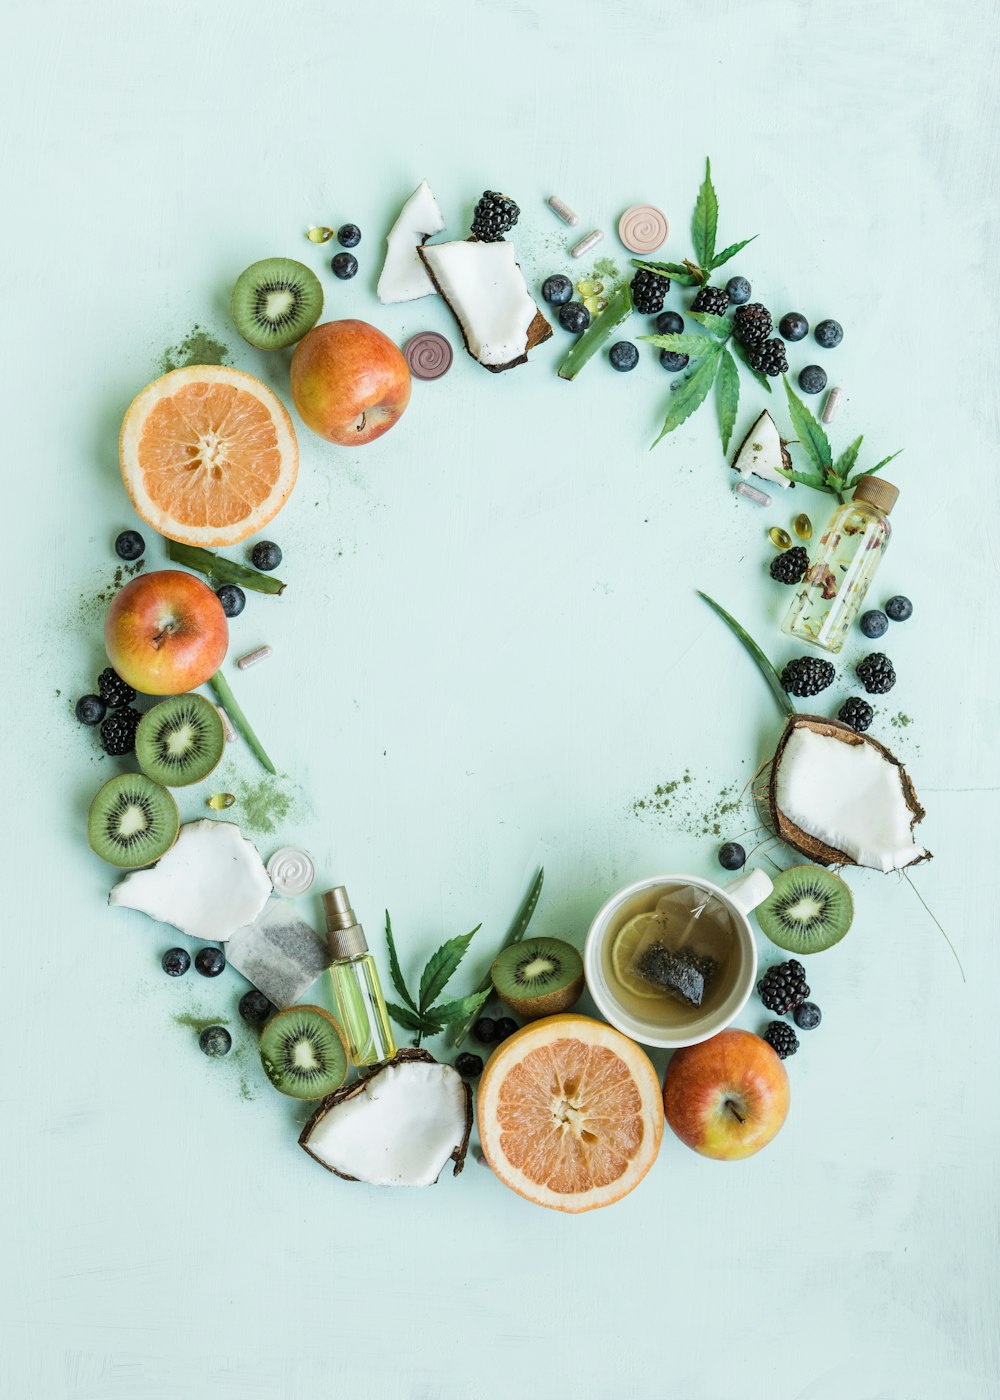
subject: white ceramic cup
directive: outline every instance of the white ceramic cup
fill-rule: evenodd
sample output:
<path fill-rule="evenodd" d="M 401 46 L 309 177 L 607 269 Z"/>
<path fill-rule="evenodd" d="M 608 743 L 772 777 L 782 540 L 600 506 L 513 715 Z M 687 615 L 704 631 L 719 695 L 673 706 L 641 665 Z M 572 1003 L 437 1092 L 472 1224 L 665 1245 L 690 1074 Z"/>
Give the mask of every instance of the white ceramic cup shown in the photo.
<path fill-rule="evenodd" d="M 681 874 L 655 876 L 631 884 L 610 897 L 596 914 L 587 936 L 584 952 L 584 967 L 588 990 L 601 1013 L 612 1025 L 635 1040 L 648 1045 L 671 1049 L 703 1042 L 732 1023 L 743 1008 L 755 984 L 757 968 L 756 942 L 747 914 L 771 893 L 773 885 L 763 870 L 749 870 L 723 888 L 710 881 Z M 740 963 L 732 989 L 722 1005 L 700 1016 L 694 1015 L 682 1026 L 670 1030 L 654 1019 L 640 1018 L 618 1001 L 605 975 L 603 953 L 608 936 L 617 933 L 624 922 L 635 914 L 653 909 L 661 895 L 680 885 L 689 885 L 717 896 L 731 911 L 738 937 Z"/>

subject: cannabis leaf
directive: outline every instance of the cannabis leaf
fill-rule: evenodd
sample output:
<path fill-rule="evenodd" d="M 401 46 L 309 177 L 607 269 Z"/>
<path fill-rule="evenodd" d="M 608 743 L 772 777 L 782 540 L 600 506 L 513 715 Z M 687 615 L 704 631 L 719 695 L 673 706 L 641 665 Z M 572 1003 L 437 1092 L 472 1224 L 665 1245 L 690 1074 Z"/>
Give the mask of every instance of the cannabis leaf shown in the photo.
<path fill-rule="evenodd" d="M 714 313 L 690 311 L 689 316 L 708 330 L 714 335 L 723 339 L 728 339 L 732 334 L 732 324 L 728 318 Z"/>
<path fill-rule="evenodd" d="M 459 966 L 472 938 L 481 926 L 480 924 L 468 934 L 448 940 L 431 957 L 425 966 L 421 977 L 419 993 L 419 1008 L 421 1012 L 427 1011 L 450 979 Z"/>
<path fill-rule="evenodd" d="M 825 478 L 833 474 L 833 466 L 832 451 L 825 430 L 798 395 L 796 395 L 787 378 L 783 376 L 793 429 L 801 444 L 820 474 Z"/>
<path fill-rule="evenodd" d="M 492 993 L 492 986 L 483 991 L 473 993 L 463 997 L 445 1000 L 436 1006 L 433 1014 L 443 1024 L 451 1024 L 468 1016 L 477 1017 L 479 1011 Z"/>
<path fill-rule="evenodd" d="M 719 604 L 709 596 L 700 590 L 695 591 L 726 623 L 739 639 L 755 661 L 783 711 L 788 714 L 796 713 L 788 693 L 784 689 L 777 671 L 758 645 L 738 622 Z"/>
<path fill-rule="evenodd" d="M 520 941 L 524 936 L 538 903 L 544 879 L 544 869 L 540 868 L 496 953 L 509 946 Z M 460 1046 L 477 1017 L 480 1007 L 492 993 L 492 982 L 488 970 L 478 984 L 470 1000 L 481 998 L 477 1005 L 453 1027 L 451 1039 L 455 1047 Z"/>
<path fill-rule="evenodd" d="M 812 472 L 802 472 L 779 468 L 782 475 L 795 482 L 836 495 L 842 502 L 846 491 L 852 490 L 863 476 L 874 474 L 899 455 L 899 451 L 884 458 L 871 469 L 859 468 L 855 470 L 864 436 L 860 434 L 840 455 L 834 464 L 831 446 L 823 426 L 791 387 L 786 377 L 784 381 L 792 425 L 797 438 L 816 470 Z"/>
<path fill-rule="evenodd" d="M 901 453 L 903 449 L 900 449 L 884 458 L 873 467 L 859 470 L 847 485 L 854 486 L 860 477 L 877 473 L 885 466 Z"/>
<path fill-rule="evenodd" d="M 846 482 L 855 466 L 863 439 L 862 434 L 839 455 L 835 467 L 835 472 L 841 480 Z"/>
<path fill-rule="evenodd" d="M 386 909 L 386 937 L 391 981 L 395 989 L 415 1014 L 418 1010 L 417 1006 L 411 997 L 406 986 L 399 963 L 392 931 L 390 915 Z"/>
<path fill-rule="evenodd" d="M 460 964 L 469 944 L 481 925 L 465 935 L 448 940 L 431 955 L 422 971 L 418 1000 L 414 999 L 407 989 L 398 960 L 389 912 L 386 910 L 386 935 L 391 981 L 406 1005 L 388 1002 L 387 1009 L 391 1017 L 405 1029 L 415 1033 L 418 1047 L 423 1036 L 439 1035 L 444 1026 L 467 1013 L 476 997 L 451 999 L 435 1004 L 436 1000 Z"/>
<path fill-rule="evenodd" d="M 700 269 L 693 264 L 688 263 L 684 264 L 657 262 L 652 262 L 639 258 L 630 259 L 632 266 L 640 270 L 647 270 L 662 275 L 668 276 L 679 284 L 685 286 L 695 286 L 700 285 Z"/>
<path fill-rule="evenodd" d="M 666 417 L 659 435 L 652 446 L 656 446 L 660 440 L 687 420 L 705 400 L 714 380 L 722 347 L 718 342 L 710 342 L 709 346 L 686 381 L 677 391 L 672 391 Z"/>
<path fill-rule="evenodd" d="M 715 383 L 717 410 L 723 451 L 727 453 L 736 419 L 740 393 L 739 378 L 736 363 L 728 349 L 724 349 L 721 354 Z"/>
<path fill-rule="evenodd" d="M 707 336 L 678 333 L 671 333 L 660 335 L 641 336 L 636 339 L 648 342 L 657 347 L 694 358 L 719 349 L 719 343 Z"/>
<path fill-rule="evenodd" d="M 749 238 L 730 245 L 720 253 L 715 256 L 712 261 L 712 270 L 720 267 L 756 239 L 757 235 L 754 235 Z"/>
<path fill-rule="evenodd" d="M 707 271 L 711 270 L 715 253 L 718 218 L 718 199 L 711 178 L 710 161 L 707 157 L 706 162 L 705 176 L 697 197 L 692 222 L 692 237 L 696 255 L 706 274 L 702 280 L 707 282 Z"/>

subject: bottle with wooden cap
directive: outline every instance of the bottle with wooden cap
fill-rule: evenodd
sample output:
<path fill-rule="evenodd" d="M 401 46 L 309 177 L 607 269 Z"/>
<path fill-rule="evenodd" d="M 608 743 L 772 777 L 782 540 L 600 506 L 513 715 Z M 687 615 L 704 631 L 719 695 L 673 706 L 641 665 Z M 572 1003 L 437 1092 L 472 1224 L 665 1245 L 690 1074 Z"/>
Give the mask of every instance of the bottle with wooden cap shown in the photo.
<path fill-rule="evenodd" d="M 820 538 L 817 553 L 811 557 L 808 568 L 782 624 L 782 631 L 798 640 L 835 654 L 841 650 L 889 543 L 891 531 L 888 517 L 899 495 L 898 488 L 878 477 L 868 475 L 858 480 L 852 500 L 838 507 Z"/>
<path fill-rule="evenodd" d="M 332 959 L 330 973 L 342 1028 L 347 1036 L 350 1053 L 355 1064 L 360 1067 L 372 1066 L 392 1058 L 397 1050 L 374 959 L 369 951 L 363 928 L 357 921 L 345 888 L 341 886 L 325 892 L 322 897 L 327 927 L 328 947 Z"/>

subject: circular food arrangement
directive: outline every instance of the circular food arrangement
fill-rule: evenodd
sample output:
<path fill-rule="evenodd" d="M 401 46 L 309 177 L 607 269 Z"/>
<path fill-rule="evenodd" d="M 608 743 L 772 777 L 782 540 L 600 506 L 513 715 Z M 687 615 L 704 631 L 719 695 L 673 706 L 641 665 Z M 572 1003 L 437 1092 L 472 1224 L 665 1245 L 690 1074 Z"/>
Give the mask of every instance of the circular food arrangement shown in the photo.
<path fill-rule="evenodd" d="M 280 254 L 234 271 L 229 312 L 236 332 L 272 363 L 279 392 L 245 371 L 212 362 L 176 366 L 137 391 L 120 427 L 121 481 L 139 520 L 114 540 L 121 581 L 104 618 L 107 666 L 75 704 L 76 718 L 123 767 L 91 796 L 86 835 L 93 853 L 116 871 L 108 902 L 168 925 L 196 947 L 170 946 L 159 959 L 165 978 L 239 976 L 239 1025 L 198 1024 L 197 1044 L 208 1059 L 225 1060 L 238 1037 L 252 1038 L 263 1085 L 314 1107 L 298 1139 L 305 1153 L 343 1183 L 424 1187 L 462 1171 L 475 1131 L 477 1160 L 523 1201 L 574 1214 L 612 1205 L 641 1185 L 655 1163 L 666 1127 L 696 1154 L 737 1161 L 771 1145 L 790 1117 L 795 1054 L 822 1052 L 822 953 L 846 939 L 863 892 L 844 879 L 849 869 L 901 874 L 931 858 L 916 834 L 924 813 L 908 770 L 885 742 L 885 697 L 898 682 L 891 654 L 894 628 L 911 623 L 915 604 L 898 592 L 873 605 L 899 492 L 881 473 L 898 453 L 870 460 L 860 436 L 835 451 L 828 432 L 846 399 L 834 376 L 844 325 L 776 305 L 749 270 L 760 260 L 754 237 L 722 242 L 718 193 L 707 161 L 686 237 L 655 203 L 632 204 L 612 223 L 550 195 L 545 216 L 575 231 L 533 287 L 516 256 L 521 207 L 507 192 L 484 190 L 455 235 L 426 180 L 407 197 L 380 241 L 356 222 L 309 225 L 306 242 L 338 247 L 326 260 L 338 284 L 374 269 L 382 306 L 438 298 L 454 321 L 453 339 L 426 328 L 398 346 L 382 329 L 355 316 L 324 320 L 324 282 L 300 259 Z M 665 412 L 656 447 L 712 399 L 720 440 L 717 466 L 728 475 L 738 509 L 765 522 L 766 574 L 787 604 L 781 630 L 801 651 L 777 670 L 764 647 L 708 592 L 699 596 L 743 647 L 780 710 L 768 757 L 742 794 L 754 807 L 748 823 L 734 800 L 714 832 L 717 879 L 654 872 L 606 896 L 587 930 L 538 929 L 544 872 L 538 870 L 499 945 L 481 951 L 478 927 L 431 950 L 417 982 L 404 976 L 388 911 L 383 939 L 370 941 L 343 885 L 330 883 L 307 848 L 286 845 L 264 852 L 240 828 L 241 797 L 208 781 L 234 743 L 269 775 L 277 769 L 223 668 L 230 659 L 241 675 L 272 657 L 270 644 L 231 658 L 230 622 L 248 609 L 278 607 L 296 560 L 281 544 L 279 515 L 297 482 L 303 428 L 338 450 L 371 445 L 420 413 L 420 395 L 439 393 L 458 349 L 494 376 L 518 369 L 550 341 L 558 342 L 556 377 L 573 383 L 597 355 L 623 375 L 647 357 L 663 369 Z M 821 713 L 848 640 L 862 647 L 852 694 L 832 713 Z M 174 791 L 202 786 L 205 815 L 182 823 Z M 606 239 L 605 221 L 630 255 L 626 274 L 608 257 L 588 258 Z M 145 571 L 148 534 L 162 537 L 170 567 Z M 476 984 L 456 991 L 470 947 L 485 969 Z M 759 1035 L 733 1025 L 752 999 L 762 1018 Z M 324 927 L 317 930 L 307 898 L 320 878 Z M 671 1051 L 661 1078 L 644 1046 Z M 600 1014 L 577 1009 L 586 992 Z M 828 390 L 817 413 L 806 400 Z"/>

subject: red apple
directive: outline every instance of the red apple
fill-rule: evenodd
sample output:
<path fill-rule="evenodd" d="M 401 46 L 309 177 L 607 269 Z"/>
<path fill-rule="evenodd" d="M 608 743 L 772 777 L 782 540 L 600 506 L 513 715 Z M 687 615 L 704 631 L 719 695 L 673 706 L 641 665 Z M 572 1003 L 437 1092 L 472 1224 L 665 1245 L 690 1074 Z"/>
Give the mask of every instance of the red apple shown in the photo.
<path fill-rule="evenodd" d="M 399 419 L 409 402 L 411 387 L 409 367 L 399 348 L 376 327 L 358 320 L 347 319 L 322 324 L 309 331 L 297 345 L 291 364 L 291 391 L 297 409 L 304 422 L 317 434 L 340 445 L 360 445 L 377 439 Z"/>
<path fill-rule="evenodd" d="M 177 570 L 164 570 L 137 576 L 118 593 L 110 605 L 105 624 L 105 643 L 108 657 L 119 676 L 138 691 L 151 695 L 172 695 L 187 692 L 208 680 L 219 669 L 228 647 L 228 625 L 221 603 L 211 588 L 191 574 Z"/>
<path fill-rule="evenodd" d="M 703 1042 L 677 1051 L 667 1066 L 663 1091 L 666 1120 L 679 1138 L 693 1150 L 716 1160 L 734 1160 L 749 1157 L 767 1145 L 777 1135 L 787 1116 L 790 1094 L 788 1077 L 781 1059 L 766 1041 L 747 1031 L 731 1028 Z"/>

